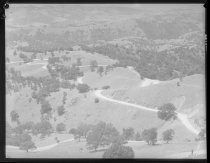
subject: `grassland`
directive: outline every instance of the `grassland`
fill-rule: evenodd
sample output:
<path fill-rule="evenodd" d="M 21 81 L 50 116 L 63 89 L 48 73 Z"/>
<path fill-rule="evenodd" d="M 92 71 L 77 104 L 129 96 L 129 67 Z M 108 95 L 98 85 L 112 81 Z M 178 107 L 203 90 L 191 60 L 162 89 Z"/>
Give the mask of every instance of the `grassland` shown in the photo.
<path fill-rule="evenodd" d="M 7 157 L 18 158 L 101 158 L 103 154 L 104 150 L 108 147 L 100 148 L 96 151 L 97 152 L 88 150 L 86 144 L 85 140 L 81 140 L 80 142 L 76 141 L 67 142 L 65 143 L 61 143 L 56 146 L 55 147 L 45 151 L 39 152 L 28 152 L 22 151 L 18 149 L 11 149 L 11 148 L 7 150 Z M 191 142 L 163 144 L 158 144 L 154 146 L 149 146 L 144 142 L 141 141 L 137 142 L 128 142 L 127 146 L 129 146 L 133 148 L 135 154 L 135 158 L 183 158 L 183 154 L 185 159 L 186 158 L 190 155 L 191 151 L 192 150 L 197 148 L 197 143 L 195 142 Z"/>
<path fill-rule="evenodd" d="M 88 67 L 83 69 L 84 75 L 82 82 L 86 83 L 93 89 L 90 91 L 81 95 L 76 89 L 59 89 L 59 91 L 51 93 L 47 99 L 52 107 L 52 117 L 56 118 L 55 122 L 52 118 L 50 121 L 55 130 L 56 124 L 63 122 L 66 126 L 65 132 L 67 135 L 60 139 L 66 139 L 71 136 L 67 134 L 70 129 L 76 127 L 82 122 L 89 124 L 95 124 L 101 121 L 112 123 L 121 133 L 123 128 L 133 127 L 135 131 L 141 132 L 145 129 L 154 127 L 158 129 L 158 140 L 161 140 L 161 133 L 167 129 L 172 129 L 176 132 L 173 141 L 169 144 L 162 144 L 151 147 L 143 143 L 128 143 L 134 149 L 136 158 L 159 158 L 167 156 L 173 156 L 178 153 L 188 152 L 196 147 L 197 143 L 195 140 L 196 135 L 192 133 L 178 120 L 167 122 L 162 121 L 157 117 L 157 113 L 149 112 L 128 106 L 117 104 L 99 99 L 99 103 L 95 103 L 95 99 L 94 88 L 100 89 L 104 86 L 110 86 L 110 89 L 106 90 L 104 94 L 116 99 L 142 105 L 156 107 L 168 102 L 173 102 L 176 106 L 183 106 L 178 110 L 184 113 L 192 114 L 191 121 L 193 124 L 195 117 L 199 118 L 205 114 L 204 110 L 200 114 L 201 108 L 204 104 L 204 89 L 203 85 L 204 77 L 201 75 L 196 75 L 185 77 L 179 87 L 176 85 L 177 79 L 145 87 L 140 87 L 142 82 L 139 76 L 128 68 L 119 67 L 101 75 L 93 71 L 92 73 Z M 73 141 L 71 142 L 62 143 L 51 149 L 40 152 L 29 153 L 15 149 L 7 149 L 8 157 L 17 157 L 40 158 L 44 157 L 55 158 L 102 158 L 103 150 L 96 152 L 92 152 L 86 149 L 86 142 L 81 142 Z M 39 122 L 41 117 L 40 110 L 41 106 L 32 98 L 30 102 L 32 90 L 26 86 L 18 92 L 7 95 L 7 115 L 6 113 L 7 120 L 12 126 L 16 126 L 16 123 L 10 121 L 10 112 L 15 109 L 20 117 L 20 122 L 23 123 L 31 121 L 35 122 Z M 100 64 L 104 64 L 108 65 L 116 62 L 99 54 L 92 54 L 81 51 L 73 51 L 68 54 L 72 59 L 71 62 L 65 62 L 64 65 L 69 65 L 77 60 L 77 58 L 81 58 L 82 65 L 88 64 L 92 60 L 96 60 Z M 40 75 L 47 75 L 47 70 L 42 68 L 42 64 L 13 64 L 12 66 L 21 71 L 23 75 L 39 76 Z M 39 147 L 55 143 L 54 134 L 50 137 L 47 137 L 43 140 L 37 137 L 33 137 L 34 141 Z M 65 114 L 61 116 L 57 116 L 57 107 L 62 105 L 63 92 L 67 92 L 67 99 L 64 106 L 65 110 Z M 191 112 L 195 110 L 199 110 L 199 114 Z M 165 155 L 162 151 L 166 151 Z"/>

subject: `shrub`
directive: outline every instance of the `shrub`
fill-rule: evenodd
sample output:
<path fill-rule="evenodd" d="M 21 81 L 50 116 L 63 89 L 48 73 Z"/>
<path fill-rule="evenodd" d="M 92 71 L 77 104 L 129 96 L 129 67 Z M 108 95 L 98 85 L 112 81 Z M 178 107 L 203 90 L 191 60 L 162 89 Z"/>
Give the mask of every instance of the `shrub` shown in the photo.
<path fill-rule="evenodd" d="M 19 117 L 18 113 L 14 110 L 10 112 L 11 119 L 14 123 L 15 122 L 19 123 Z"/>
<path fill-rule="evenodd" d="M 158 113 L 158 117 L 163 120 L 167 121 L 173 118 L 174 119 L 178 118 L 177 117 L 177 113 L 175 111 L 176 109 L 174 105 L 170 103 L 166 103 L 168 104 L 165 104 L 159 107 L 158 110 L 159 110 Z"/>
<path fill-rule="evenodd" d="M 175 133 L 173 129 L 169 129 L 167 130 L 162 133 L 163 139 L 165 141 L 168 143 L 171 139 L 172 140 Z"/>
<path fill-rule="evenodd" d="M 155 128 L 150 128 L 152 129 L 146 129 L 142 132 L 142 136 L 143 140 L 145 140 L 148 144 L 149 145 L 154 145 L 156 143 L 157 139 L 157 132 Z"/>
<path fill-rule="evenodd" d="M 57 109 L 57 112 L 59 116 L 63 115 L 65 113 L 65 109 L 63 105 L 61 107 L 60 105 Z"/>
<path fill-rule="evenodd" d="M 135 136 L 135 140 L 137 141 L 141 141 L 142 140 L 141 136 L 139 132 L 137 132 Z"/>
<path fill-rule="evenodd" d="M 41 134 L 43 137 L 47 135 L 50 135 L 53 131 L 52 125 L 50 124 L 51 123 L 45 120 L 42 120 L 42 121 L 34 125 L 32 132 L 32 134 L 37 135 L 37 134 Z"/>
<path fill-rule="evenodd" d="M 206 136 L 206 131 L 207 130 L 203 129 L 199 132 L 198 136 L 198 140 L 205 140 Z"/>
<path fill-rule="evenodd" d="M 107 85 L 108 86 L 103 86 L 102 89 L 109 89 L 111 87 Z"/>
<path fill-rule="evenodd" d="M 91 72 L 95 71 L 95 70 L 98 66 L 98 64 L 96 60 L 92 60 L 90 63 L 90 66 Z"/>
<path fill-rule="evenodd" d="M 90 89 L 90 87 L 86 84 L 78 84 L 77 88 L 80 94 L 81 93 L 85 93 L 89 91 Z"/>
<path fill-rule="evenodd" d="M 95 98 L 95 103 L 99 103 L 99 99 L 97 98 Z"/>
<path fill-rule="evenodd" d="M 106 150 L 103 155 L 103 158 L 128 158 L 126 159 L 130 158 L 134 158 L 134 152 L 132 148 L 131 147 L 117 144 L 112 144 L 111 147 Z"/>
<path fill-rule="evenodd" d="M 126 140 L 130 140 L 134 138 L 134 133 L 135 135 L 134 129 L 131 127 L 130 127 L 126 129 L 123 128 L 123 135 Z"/>
<path fill-rule="evenodd" d="M 56 130 L 56 131 L 60 133 L 61 132 L 65 131 L 65 124 L 63 123 L 59 123 L 58 125 L 57 123 Z"/>
<path fill-rule="evenodd" d="M 41 103 L 41 111 L 40 109 L 41 114 L 49 113 L 52 109 L 52 108 L 49 102 L 45 100 L 42 100 Z"/>
<path fill-rule="evenodd" d="M 32 140 L 31 136 L 27 134 L 22 134 L 21 136 L 20 134 L 19 142 L 20 140 L 19 148 L 24 150 L 28 152 L 29 148 L 30 149 L 36 148 L 36 147 L 33 141 Z"/>
<path fill-rule="evenodd" d="M 104 122 L 100 122 L 95 126 L 94 126 L 87 136 L 87 145 L 92 146 L 90 147 L 95 149 L 95 150 L 100 146 L 108 145 L 112 143 L 112 142 L 116 140 L 116 137 L 119 137 L 119 133 L 114 126 L 110 123 L 108 124 Z"/>

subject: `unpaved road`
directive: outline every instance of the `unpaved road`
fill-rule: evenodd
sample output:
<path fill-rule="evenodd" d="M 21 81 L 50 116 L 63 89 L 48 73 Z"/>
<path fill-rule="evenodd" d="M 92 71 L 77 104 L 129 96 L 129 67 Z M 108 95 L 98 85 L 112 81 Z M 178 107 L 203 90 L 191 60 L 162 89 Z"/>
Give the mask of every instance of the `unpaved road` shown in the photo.
<path fill-rule="evenodd" d="M 111 102 L 120 104 L 133 107 L 143 110 L 154 112 L 158 112 L 157 108 L 151 108 L 140 105 L 130 103 L 118 100 L 113 99 L 109 97 L 107 97 L 102 94 L 102 90 L 96 90 L 95 92 L 95 96 L 104 100 L 109 101 Z M 192 132 L 197 135 L 200 131 L 194 128 L 189 121 L 187 115 L 185 114 L 176 112 L 177 114 L 177 116 L 182 123 L 186 126 L 186 128 Z"/>
<path fill-rule="evenodd" d="M 56 143 L 49 145 L 45 146 L 36 148 L 37 149 L 30 149 L 29 152 L 39 152 L 48 150 L 62 143 L 73 141 L 75 139 L 70 138 L 72 139 L 68 139 L 58 142 L 60 143 Z M 6 148 L 19 149 L 19 147 L 15 146 L 13 146 L 7 145 Z"/>

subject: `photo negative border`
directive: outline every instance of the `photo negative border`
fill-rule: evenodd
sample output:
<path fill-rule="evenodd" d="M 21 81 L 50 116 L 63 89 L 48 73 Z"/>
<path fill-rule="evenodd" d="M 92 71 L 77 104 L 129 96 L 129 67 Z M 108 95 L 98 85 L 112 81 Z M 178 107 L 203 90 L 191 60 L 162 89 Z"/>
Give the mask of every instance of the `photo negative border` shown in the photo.
<path fill-rule="evenodd" d="M 61 162 L 66 161 L 86 162 L 99 161 L 109 161 L 114 159 L 79 159 L 81 158 L 75 159 L 71 158 L 67 159 L 60 159 L 38 158 L 6 158 L 5 144 L 5 137 L 6 129 L 5 131 L 6 119 L 5 115 L 6 111 L 6 107 L 5 102 L 6 104 L 5 77 L 5 21 L 6 18 L 5 13 L 5 9 L 9 9 L 9 4 L 72 4 L 99 3 L 103 4 L 108 3 L 127 3 L 154 4 L 191 4 L 202 4 L 205 8 L 205 33 L 207 37 L 207 0 L 157 0 L 159 1 L 151 0 L 133 0 L 129 1 L 121 0 L 87 0 L 89 1 L 81 0 L 3 0 L 0 3 L 0 76 L 0 94 L 1 92 L 0 99 L 0 162 L 31 162 L 48 161 L 52 162 L 57 161 Z M 207 162 L 207 159 L 140 159 L 120 159 L 114 161 L 137 162 L 152 162 L 163 163 L 168 162 L 173 163 L 180 162 L 184 162 L 188 163 L 189 162 L 202 163 Z M 206 48 L 205 51 L 206 63 L 205 67 L 206 67 L 205 77 L 206 81 L 206 91 L 207 89 L 207 52 L 207 39 L 205 43 Z M 207 109 L 207 101 L 208 103 L 207 96 L 207 90 L 206 93 L 206 107 Z M 206 120 L 207 122 L 207 112 L 206 108 Z"/>

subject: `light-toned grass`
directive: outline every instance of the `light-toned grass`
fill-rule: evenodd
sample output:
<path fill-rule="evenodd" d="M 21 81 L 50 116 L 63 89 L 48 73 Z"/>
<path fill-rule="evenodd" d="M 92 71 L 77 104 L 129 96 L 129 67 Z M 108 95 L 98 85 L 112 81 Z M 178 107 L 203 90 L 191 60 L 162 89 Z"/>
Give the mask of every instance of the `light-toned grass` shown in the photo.
<path fill-rule="evenodd" d="M 62 143 L 55 147 L 46 151 L 38 152 L 28 152 L 22 151 L 18 149 L 8 149 L 7 152 L 7 157 L 16 158 L 102 158 L 103 151 L 95 152 L 91 152 L 91 151 L 87 149 L 86 142 L 84 141 L 79 142 L 77 141 L 71 141 L 73 142 Z"/>
<path fill-rule="evenodd" d="M 183 108 L 188 108 L 192 107 L 197 104 L 201 104 L 205 102 L 205 90 L 204 83 L 203 79 L 204 79 L 202 75 L 193 75 L 195 76 L 185 77 L 183 80 L 183 84 L 182 82 L 180 87 L 176 85 L 176 80 L 172 80 L 171 82 L 162 83 L 154 85 L 147 87 L 133 89 L 129 90 L 128 95 L 130 97 L 139 103 L 143 102 L 148 105 L 159 106 L 165 103 L 171 102 L 173 100 L 180 97 L 185 96 L 186 99 L 183 105 Z"/>
<path fill-rule="evenodd" d="M 139 77 L 135 74 L 130 71 L 129 69 L 125 68 L 116 68 L 113 70 L 109 71 L 106 75 L 104 74 L 103 73 L 101 77 L 98 73 L 92 72 L 87 72 L 84 77 L 83 80 L 84 83 L 86 83 L 92 87 L 101 89 L 100 88 L 106 85 L 108 85 L 112 88 L 111 89 L 123 89 L 127 88 L 128 89 L 136 87 L 140 82 L 141 81 Z"/>
<path fill-rule="evenodd" d="M 37 104 L 35 99 L 33 99 L 33 97 L 31 102 L 29 102 L 29 98 L 31 98 L 31 95 L 32 91 L 30 88 L 26 87 L 22 89 L 21 90 L 21 91 L 16 93 L 12 93 L 12 95 L 6 95 L 6 119 L 10 124 L 14 125 L 16 124 L 11 122 L 10 112 L 13 110 L 17 111 L 17 112 L 19 115 L 19 119 L 21 123 L 28 122 L 28 121 L 39 122 L 41 117 L 40 110 L 41 107 L 40 104 Z"/>
<path fill-rule="evenodd" d="M 182 142 L 180 143 L 175 143 L 163 144 L 159 144 L 152 146 L 150 146 L 144 143 L 129 143 L 128 145 L 132 147 L 135 152 L 135 158 L 171 158 L 171 155 L 179 153 L 187 152 L 191 152 L 192 149 L 196 149 L 197 145 L 197 142 Z"/>
<path fill-rule="evenodd" d="M 102 156 L 106 148 L 108 147 L 100 148 L 95 152 L 87 149 L 86 141 L 82 139 L 79 143 L 77 139 L 73 141 L 64 143 L 61 143 L 54 147 L 48 150 L 40 152 L 27 152 L 17 149 L 13 149 L 9 148 L 6 150 L 7 156 L 7 157 L 16 158 L 102 158 Z M 191 142 L 171 143 L 167 144 L 163 143 L 152 146 L 147 145 L 146 142 L 139 141 L 141 142 L 127 142 L 129 143 L 125 145 L 127 146 L 131 146 L 134 151 L 135 155 L 135 158 L 184 158 L 187 156 L 182 157 L 178 156 L 183 153 L 190 153 L 193 149 L 195 153 L 198 143 L 196 142 Z"/>

